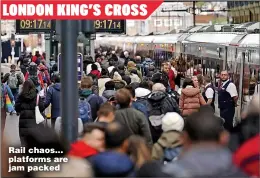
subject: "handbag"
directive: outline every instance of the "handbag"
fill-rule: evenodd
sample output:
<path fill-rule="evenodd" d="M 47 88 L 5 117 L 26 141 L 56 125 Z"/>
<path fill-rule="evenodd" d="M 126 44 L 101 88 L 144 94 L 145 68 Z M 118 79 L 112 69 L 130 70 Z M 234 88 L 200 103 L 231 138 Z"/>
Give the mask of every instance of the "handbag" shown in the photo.
<path fill-rule="evenodd" d="M 41 123 L 45 120 L 41 113 L 39 109 L 38 102 L 39 104 L 39 95 L 37 95 L 36 105 L 35 108 L 35 112 L 36 124 L 40 124 Z"/>

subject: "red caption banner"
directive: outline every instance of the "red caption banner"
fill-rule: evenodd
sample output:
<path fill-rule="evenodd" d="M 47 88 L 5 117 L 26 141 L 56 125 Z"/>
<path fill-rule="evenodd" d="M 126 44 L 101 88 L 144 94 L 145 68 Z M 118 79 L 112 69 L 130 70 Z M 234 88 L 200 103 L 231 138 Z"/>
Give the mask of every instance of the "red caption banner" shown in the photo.
<path fill-rule="evenodd" d="M 120 0 L 101 0 L 97 1 L 81 0 L 47 0 L 43 1 L 35 0 L 1 0 L 1 19 L 11 20 L 18 19 L 27 19 L 31 20 L 38 19 L 50 20 L 48 19 L 71 20 L 78 20 L 89 19 L 93 20 L 104 19 L 146 19 L 162 4 L 163 0 L 126 0 L 128 1 Z"/>

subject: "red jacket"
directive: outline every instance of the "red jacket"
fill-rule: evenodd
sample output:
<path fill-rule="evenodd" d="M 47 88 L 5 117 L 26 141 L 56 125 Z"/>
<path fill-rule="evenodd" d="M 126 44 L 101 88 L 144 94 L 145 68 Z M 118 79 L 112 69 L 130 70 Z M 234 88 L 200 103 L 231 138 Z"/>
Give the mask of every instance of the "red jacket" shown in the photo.
<path fill-rule="evenodd" d="M 74 143 L 71 146 L 71 150 L 69 151 L 69 155 L 71 156 L 82 157 L 80 158 L 85 158 L 98 154 L 98 151 L 95 149 L 86 144 L 86 143 L 82 141 L 78 141 Z"/>
<path fill-rule="evenodd" d="M 250 176 L 255 176 L 259 177 L 260 166 L 259 164 L 260 152 L 259 154 L 260 147 L 259 142 L 260 138 L 260 134 L 258 134 L 258 135 L 248 140 L 243 144 L 240 147 L 234 154 L 233 157 L 233 162 L 239 167 L 246 173 Z"/>
<path fill-rule="evenodd" d="M 174 71 L 170 69 L 168 75 L 169 79 L 169 83 L 172 90 L 175 90 L 175 76 Z"/>

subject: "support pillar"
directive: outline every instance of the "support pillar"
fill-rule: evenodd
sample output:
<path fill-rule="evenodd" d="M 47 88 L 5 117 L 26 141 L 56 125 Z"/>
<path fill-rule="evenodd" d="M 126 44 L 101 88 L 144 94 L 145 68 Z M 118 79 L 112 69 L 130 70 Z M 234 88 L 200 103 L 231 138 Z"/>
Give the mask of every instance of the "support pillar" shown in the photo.
<path fill-rule="evenodd" d="M 78 103 L 77 72 L 77 46 L 78 26 L 78 22 L 75 20 L 63 20 L 61 23 L 62 30 L 61 35 L 61 102 L 62 130 L 62 134 L 65 139 L 67 148 L 69 148 L 72 142 L 76 141 L 78 134 Z"/>

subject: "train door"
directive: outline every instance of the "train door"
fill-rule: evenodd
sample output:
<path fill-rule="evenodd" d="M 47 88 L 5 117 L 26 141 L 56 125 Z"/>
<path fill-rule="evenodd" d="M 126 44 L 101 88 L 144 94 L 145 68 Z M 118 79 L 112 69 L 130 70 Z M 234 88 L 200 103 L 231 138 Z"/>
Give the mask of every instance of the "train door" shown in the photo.
<path fill-rule="evenodd" d="M 156 68 L 159 69 L 160 69 L 161 65 L 161 64 L 164 60 L 164 51 L 162 47 L 161 48 L 161 44 L 154 44 L 154 52 L 153 54 Z"/>
<path fill-rule="evenodd" d="M 212 82 L 215 86 L 216 87 L 218 87 L 218 85 L 220 78 L 220 73 L 223 69 L 223 61 L 219 59 L 211 58 L 207 57 L 203 57 L 201 62 L 202 68 L 202 73 L 203 75 L 207 75 L 211 78 Z"/>
<path fill-rule="evenodd" d="M 241 94 L 242 92 L 241 102 L 241 111 L 246 110 L 251 100 L 257 89 L 258 86 L 259 88 L 259 75 L 260 71 L 259 66 L 260 68 L 259 59 L 259 55 L 256 51 L 258 50 L 246 50 L 248 51 L 244 52 L 244 59 L 243 74 L 242 78 L 243 80 L 242 84 L 242 89 Z"/>
<path fill-rule="evenodd" d="M 236 109 L 235 121 L 238 122 L 240 122 L 240 115 L 243 108 L 243 95 L 244 91 L 243 87 L 244 83 L 244 76 L 246 73 L 244 69 L 245 61 L 245 56 L 244 52 L 240 51 L 236 48 L 234 48 L 235 50 L 235 60 L 232 60 L 232 72 L 233 70 L 232 76 L 230 76 L 232 81 L 235 85 L 237 89 L 238 95 L 238 100 L 237 102 L 238 106 Z M 230 60 L 228 64 L 228 62 L 226 63 L 229 67 L 229 70 L 231 65 Z"/>
<path fill-rule="evenodd" d="M 238 90 L 239 86 L 239 76 L 240 74 L 236 72 L 239 71 L 239 67 L 241 63 L 241 58 L 242 53 L 240 53 L 238 57 L 237 53 L 237 49 L 235 48 L 229 48 L 227 52 L 227 56 L 224 63 L 225 63 L 224 69 L 228 71 L 230 78 L 230 79 L 236 86 Z"/>

